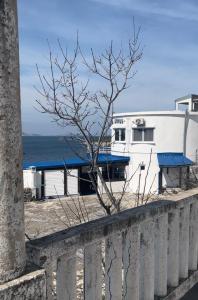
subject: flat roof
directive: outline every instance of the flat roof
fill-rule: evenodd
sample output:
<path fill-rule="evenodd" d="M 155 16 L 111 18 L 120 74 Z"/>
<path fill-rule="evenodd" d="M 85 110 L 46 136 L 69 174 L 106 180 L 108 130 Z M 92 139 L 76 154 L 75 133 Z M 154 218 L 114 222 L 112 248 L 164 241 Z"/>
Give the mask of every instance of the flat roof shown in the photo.
<path fill-rule="evenodd" d="M 198 99 L 198 95 L 196 94 L 189 94 L 182 97 L 178 97 L 180 98 L 175 99 L 175 102 L 179 102 L 184 100 L 184 101 L 189 99 L 194 100 L 194 99 Z"/>
<path fill-rule="evenodd" d="M 116 113 L 113 114 L 113 118 L 120 117 L 140 116 L 150 116 L 155 115 L 164 116 L 168 115 L 177 116 L 183 116 L 185 115 L 185 111 L 173 110 L 169 111 L 150 111 L 134 112 Z M 194 112 L 190 111 L 189 114 L 192 115 L 198 115 L 198 112 Z"/>
<path fill-rule="evenodd" d="M 73 168 L 83 166 L 87 166 L 91 163 L 88 157 L 87 158 L 83 158 L 75 157 L 76 158 L 71 158 L 59 161 L 50 161 L 40 162 L 28 163 L 28 162 L 23 164 L 23 169 L 29 169 L 32 167 L 36 168 L 37 171 L 41 170 L 65 168 Z M 130 158 L 126 156 L 120 156 L 108 154 L 99 154 L 98 161 L 99 164 L 104 164 L 108 163 L 110 164 L 123 163 L 127 164 L 129 162 Z"/>

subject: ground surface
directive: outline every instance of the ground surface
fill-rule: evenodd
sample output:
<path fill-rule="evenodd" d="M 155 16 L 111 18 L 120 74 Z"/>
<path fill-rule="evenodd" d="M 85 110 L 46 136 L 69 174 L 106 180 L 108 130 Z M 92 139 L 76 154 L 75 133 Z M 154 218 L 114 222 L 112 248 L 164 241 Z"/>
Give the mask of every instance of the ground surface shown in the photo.
<path fill-rule="evenodd" d="M 25 203 L 25 221 L 26 233 L 31 239 L 40 237 L 78 224 L 82 222 L 95 219 L 106 215 L 104 211 L 99 204 L 97 200 L 96 195 L 91 195 L 93 196 L 75 197 L 71 198 L 67 197 L 66 198 L 54 199 L 42 201 L 37 201 Z M 127 193 L 122 201 L 122 209 L 132 208 L 132 207 L 136 206 L 137 196 L 132 195 L 134 194 Z M 177 200 L 181 197 L 182 193 L 181 192 L 176 194 L 165 194 L 160 197 L 169 200 Z M 159 196 L 153 196 L 147 201 L 159 200 Z"/>
<path fill-rule="evenodd" d="M 104 211 L 99 204 L 95 195 L 91 196 L 79 197 L 54 199 L 43 201 L 37 201 L 25 203 L 25 221 L 26 233 L 31 239 L 40 237 L 57 231 L 62 230 L 80 223 L 86 221 L 95 219 L 106 215 Z M 123 209 L 134 207 L 135 203 L 135 199 L 133 195 L 127 194 L 124 199 L 122 203 Z"/>

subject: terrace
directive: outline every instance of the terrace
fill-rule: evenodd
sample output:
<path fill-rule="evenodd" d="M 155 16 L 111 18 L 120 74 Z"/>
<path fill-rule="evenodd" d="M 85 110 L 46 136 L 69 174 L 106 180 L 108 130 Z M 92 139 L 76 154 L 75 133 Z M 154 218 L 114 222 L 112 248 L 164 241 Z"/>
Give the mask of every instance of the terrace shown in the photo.
<path fill-rule="evenodd" d="M 28 260 L 44 269 L 46 273 L 46 285 L 47 299 L 104 299 L 139 299 L 179 299 L 197 283 L 198 279 L 197 263 L 198 245 L 197 225 L 198 207 L 198 190 L 196 189 L 184 193 L 183 198 L 176 201 L 163 200 L 154 202 L 145 206 L 129 209 L 111 217 L 106 217 L 40 238 L 27 243 L 27 250 Z M 84 275 L 80 294 L 77 288 L 77 280 L 79 271 Z"/>
<path fill-rule="evenodd" d="M 56 299 L 60 300 L 73 299 L 98 300 L 103 298 L 115 300 L 128 299 L 140 300 L 169 299 L 179 299 L 195 285 L 198 281 L 197 259 L 198 249 L 197 219 L 198 215 L 198 189 L 187 191 L 178 201 L 157 201 L 141 207 L 126 210 L 118 214 L 93 221 L 25 243 L 23 194 L 22 165 L 20 98 L 18 47 L 18 39 L 16 1 L 2 0 L 0 12 L 0 34 L 3 41 L 0 45 L 0 54 L 2 67 L 0 69 L 0 119 L 1 123 L 0 132 L 0 240 L 0 299 L 7 300 L 14 299 L 19 300 Z M 77 290 L 80 272 L 83 289 Z"/>

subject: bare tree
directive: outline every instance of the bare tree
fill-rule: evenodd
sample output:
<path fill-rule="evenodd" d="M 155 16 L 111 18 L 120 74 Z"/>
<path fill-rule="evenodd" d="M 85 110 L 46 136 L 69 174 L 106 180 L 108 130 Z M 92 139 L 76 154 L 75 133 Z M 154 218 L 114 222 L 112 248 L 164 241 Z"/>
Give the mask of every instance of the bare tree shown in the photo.
<path fill-rule="evenodd" d="M 86 145 L 88 151 L 89 169 L 89 178 L 94 188 L 99 202 L 109 216 L 113 210 L 120 211 L 120 198 L 117 200 L 111 188 L 108 187 L 102 175 L 98 160 L 99 151 L 105 137 L 109 132 L 110 127 L 112 123 L 112 116 L 114 103 L 119 100 L 120 96 L 128 87 L 136 72 L 133 68 L 142 56 L 142 51 L 140 47 L 139 38 L 140 29 L 136 30 L 134 25 L 134 31 L 133 38 L 128 40 L 127 45 L 118 49 L 111 42 L 109 47 L 102 52 L 101 55 L 96 55 L 93 49 L 91 49 L 89 59 L 85 56 L 80 46 L 78 36 L 73 53 L 69 54 L 68 48 L 66 51 L 58 40 L 59 56 L 54 56 L 49 46 L 49 73 L 43 75 L 37 66 L 38 73 L 41 85 L 37 89 L 40 96 L 37 101 L 40 106 L 43 113 L 50 114 L 55 122 L 63 127 L 70 126 L 75 127 L 75 140 Z M 97 185 L 97 178 L 99 178 L 106 193 L 108 201 L 104 198 Z M 102 87 L 96 90 L 91 85 L 91 80 L 98 80 L 99 78 Z M 82 68 L 89 80 L 82 80 Z"/>

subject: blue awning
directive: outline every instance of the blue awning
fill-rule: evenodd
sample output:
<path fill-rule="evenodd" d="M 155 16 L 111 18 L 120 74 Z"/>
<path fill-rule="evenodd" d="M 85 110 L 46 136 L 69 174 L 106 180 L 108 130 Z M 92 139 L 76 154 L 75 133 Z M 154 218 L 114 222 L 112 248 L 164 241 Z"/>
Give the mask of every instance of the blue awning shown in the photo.
<path fill-rule="evenodd" d="M 23 169 L 29 169 L 30 167 L 34 167 L 38 170 L 57 169 L 66 167 L 69 168 L 73 168 L 83 166 L 87 166 L 91 163 L 87 156 L 87 158 L 80 158 L 76 157 L 78 158 L 73 158 L 67 159 L 60 161 L 37 162 L 29 163 L 24 163 L 23 165 Z M 126 164 L 128 163 L 130 159 L 129 157 L 113 155 L 109 154 L 99 154 L 98 161 L 99 164 L 106 164 L 106 163 L 110 164 L 114 164 L 121 163 Z"/>
<path fill-rule="evenodd" d="M 185 166 L 189 166 L 193 164 L 193 162 L 189 159 L 182 153 L 171 153 L 168 152 L 164 153 L 159 153 L 157 154 L 158 158 L 159 166 L 162 167 L 174 167 Z"/>

